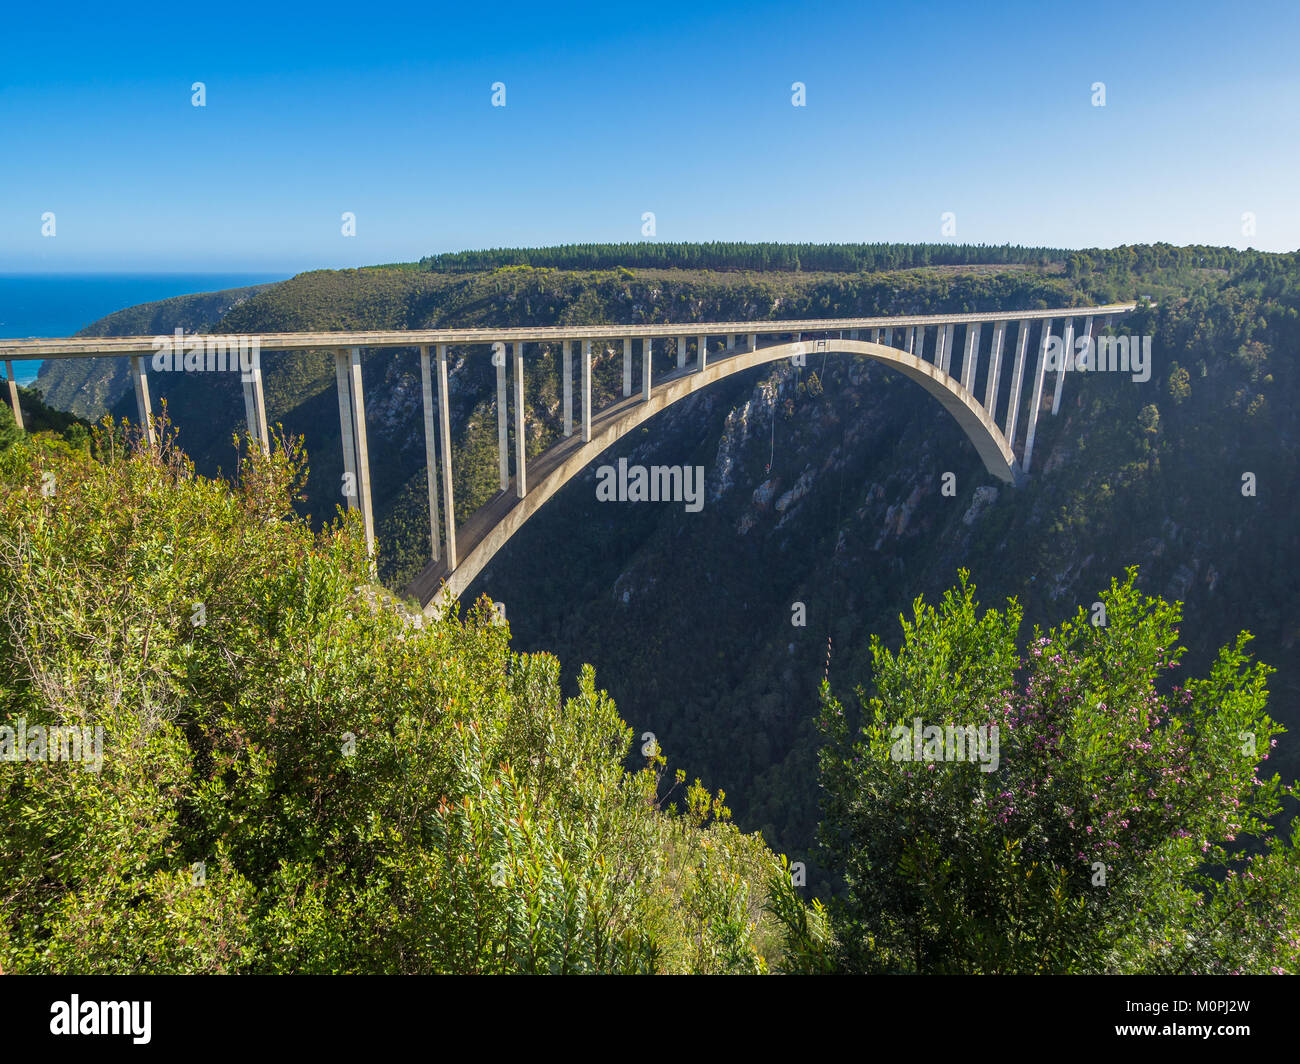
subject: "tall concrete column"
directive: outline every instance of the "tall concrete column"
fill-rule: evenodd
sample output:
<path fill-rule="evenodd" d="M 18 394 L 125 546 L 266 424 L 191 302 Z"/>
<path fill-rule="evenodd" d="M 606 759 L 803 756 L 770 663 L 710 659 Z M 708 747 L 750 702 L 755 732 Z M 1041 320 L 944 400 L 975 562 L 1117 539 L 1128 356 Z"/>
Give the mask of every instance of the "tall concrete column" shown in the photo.
<path fill-rule="evenodd" d="M 590 442 L 591 438 L 591 340 L 584 338 L 582 350 L 583 357 L 582 376 L 582 394 L 581 398 L 583 433 L 583 442 Z"/>
<path fill-rule="evenodd" d="M 944 370 L 951 375 L 951 364 L 955 343 L 955 333 L 956 323 L 950 323 L 945 328 L 945 336 L 944 357 L 945 361 Z"/>
<path fill-rule="evenodd" d="M 336 382 L 339 407 L 341 446 L 344 468 L 344 487 L 343 491 L 348 509 L 356 509 L 358 505 L 358 484 L 355 440 L 352 418 L 348 353 L 346 349 L 336 349 L 335 354 Z"/>
<path fill-rule="evenodd" d="M 735 350 L 735 334 L 727 334 L 726 339 L 726 350 L 730 352 Z"/>
<path fill-rule="evenodd" d="M 748 350 L 752 352 L 758 349 L 758 334 L 749 334 L 748 343 Z"/>
<path fill-rule="evenodd" d="M 1030 330 L 1030 320 L 1023 319 L 1018 322 L 1017 339 L 1004 433 L 1004 437 L 1009 447 L 1014 451 L 1015 437 L 1022 391 L 1023 373 Z M 992 409 L 989 416 L 993 416 Z"/>
<path fill-rule="evenodd" d="M 893 327 L 885 328 L 885 335 L 883 343 L 887 346 L 893 346 Z"/>
<path fill-rule="evenodd" d="M 350 484 L 344 487 L 349 509 L 360 508 L 368 552 L 374 555 L 374 532 L 371 502 L 369 469 L 359 348 L 335 351 L 336 376 L 340 413 L 340 422 L 345 475 Z"/>
<path fill-rule="evenodd" d="M 947 327 L 939 324 L 936 328 L 936 345 L 934 362 L 935 368 L 942 372 L 946 372 L 947 367 L 946 362 L 946 353 L 945 346 L 947 338 Z"/>
<path fill-rule="evenodd" d="M 1000 388 L 1000 376 L 1002 353 L 1004 344 L 1006 325 L 1005 321 L 999 321 L 994 326 L 990 357 L 990 361 L 985 391 L 984 407 L 990 419 L 996 421 L 996 405 Z"/>
<path fill-rule="evenodd" d="M 6 375 L 10 400 L 16 424 L 20 430 L 24 430 L 24 425 L 16 382 L 15 373 L 12 360 L 6 360 L 5 365 Z"/>
<path fill-rule="evenodd" d="M 356 451 L 357 482 L 360 498 L 360 506 L 364 523 L 368 553 L 373 557 L 375 550 L 374 527 L 371 499 L 371 486 L 369 472 L 368 449 L 359 347 L 352 347 L 349 353 L 349 377 L 351 410 Z"/>
<path fill-rule="evenodd" d="M 1041 405 L 1046 367 L 1046 358 L 1051 336 L 1051 320 L 1044 318 L 1029 412 L 1029 418 L 1022 469 L 1025 473 L 1029 472 L 1033 452 L 1039 409 Z"/>
<path fill-rule="evenodd" d="M 961 381 L 963 388 L 968 392 L 973 392 L 977 370 L 979 342 L 983 326 L 977 323 L 969 323 L 966 328 L 966 339 L 965 352 L 963 357 Z"/>
<path fill-rule="evenodd" d="M 250 367 L 246 374 L 248 378 L 242 381 L 248 435 L 260 445 L 263 454 L 269 453 L 269 440 L 260 361 L 260 349 L 254 349 L 251 353 Z"/>
<path fill-rule="evenodd" d="M 624 337 L 623 344 L 623 386 L 622 393 L 624 397 L 631 396 L 633 375 L 632 366 L 632 340 Z"/>
<path fill-rule="evenodd" d="M 1052 410 L 1052 416 L 1058 415 L 1066 371 L 1073 369 L 1074 318 L 1066 318 L 1063 333 L 1063 342 L 1061 359 L 1056 378 Z"/>
<path fill-rule="evenodd" d="M 919 360 L 924 360 L 924 345 L 926 328 L 924 325 L 916 326 L 915 335 L 915 348 L 912 353 Z"/>
<path fill-rule="evenodd" d="M 454 498 L 451 460 L 450 413 L 447 368 L 447 345 L 441 344 L 437 346 L 439 428 L 442 459 L 443 492 L 446 508 L 445 526 L 446 562 L 448 573 L 454 571 L 458 563 L 456 541 Z"/>
<path fill-rule="evenodd" d="M 916 330 L 915 327 L 908 327 L 905 334 L 904 345 L 904 351 L 909 354 L 913 354 Z"/>
<path fill-rule="evenodd" d="M 652 389 L 653 365 L 653 350 L 651 338 L 645 336 L 642 340 L 642 397 L 644 401 L 650 400 Z"/>
<path fill-rule="evenodd" d="M 704 334 L 697 337 L 698 348 L 697 357 L 697 371 L 702 373 L 705 369 L 707 364 L 707 338 Z"/>
<path fill-rule="evenodd" d="M 433 387 L 429 347 L 423 344 L 419 349 L 422 391 L 424 432 L 426 455 L 426 472 L 430 525 L 431 559 L 436 562 L 439 558 L 440 529 L 439 525 L 436 446 Z"/>
<path fill-rule="evenodd" d="M 877 328 L 870 329 L 870 343 L 879 343 L 880 339 L 881 329 Z"/>
<path fill-rule="evenodd" d="M 523 499 L 527 493 L 526 478 L 526 426 L 524 400 L 524 372 L 523 359 L 524 343 L 521 341 L 514 344 L 514 396 L 516 459 L 516 479 L 517 497 Z"/>
<path fill-rule="evenodd" d="M 570 340 L 563 340 L 562 345 L 562 376 L 563 398 L 563 434 L 566 438 L 571 436 L 573 423 L 572 390 L 572 352 Z"/>
<path fill-rule="evenodd" d="M 857 341 L 859 337 L 859 330 L 855 329 L 851 329 L 849 335 L 849 339 L 853 341 Z"/>
<path fill-rule="evenodd" d="M 1086 316 L 1083 330 L 1081 334 L 1081 338 L 1086 338 L 1088 342 L 1086 349 L 1088 353 L 1089 365 L 1095 368 L 1097 363 L 1097 359 L 1093 336 L 1094 328 L 1094 317 L 1091 315 Z M 1078 369 L 1077 360 L 1077 355 L 1076 360 L 1075 368 Z"/>
<path fill-rule="evenodd" d="M 677 339 L 677 368 L 685 368 L 687 357 L 687 337 L 680 335 Z"/>
<path fill-rule="evenodd" d="M 156 443 L 155 431 L 152 421 L 150 397 L 148 385 L 143 363 L 143 355 L 131 355 L 131 373 L 137 405 L 138 418 L 149 446 L 153 447 Z"/>
<path fill-rule="evenodd" d="M 505 344 L 501 342 L 499 351 L 494 348 L 493 357 L 496 368 L 499 474 L 500 491 L 508 491 L 509 481 L 508 425 L 508 397 L 506 374 L 506 359 Z"/>

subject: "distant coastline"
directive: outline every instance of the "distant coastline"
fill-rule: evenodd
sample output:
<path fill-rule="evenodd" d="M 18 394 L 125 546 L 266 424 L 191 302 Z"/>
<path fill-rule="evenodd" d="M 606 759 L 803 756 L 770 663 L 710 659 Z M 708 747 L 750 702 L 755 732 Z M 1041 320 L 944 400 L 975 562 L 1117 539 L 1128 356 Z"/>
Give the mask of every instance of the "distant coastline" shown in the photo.
<path fill-rule="evenodd" d="M 285 280 L 291 273 L 216 273 L 140 273 L 28 274 L 0 273 L 0 338 L 71 336 L 106 315 L 131 306 L 183 295 Z M 15 363 L 15 376 L 19 384 L 29 385 L 35 381 L 41 362 Z"/>

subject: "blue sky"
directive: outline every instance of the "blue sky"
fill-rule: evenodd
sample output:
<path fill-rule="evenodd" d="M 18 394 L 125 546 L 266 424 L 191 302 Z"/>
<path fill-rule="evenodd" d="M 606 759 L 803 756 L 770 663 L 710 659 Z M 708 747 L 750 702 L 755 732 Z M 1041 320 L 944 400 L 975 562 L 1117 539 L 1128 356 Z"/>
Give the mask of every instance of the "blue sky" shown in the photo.
<path fill-rule="evenodd" d="M 294 270 L 410 260 L 435 251 L 491 246 L 641 239 L 641 213 L 654 211 L 658 240 L 940 241 L 943 212 L 955 213 L 957 241 L 1092 247 L 1161 240 L 1292 250 L 1300 246 L 1300 63 L 1300 4 L 1070 4 L 660 3 L 644 5 L 438 4 L 75 6 L 10 5 L 0 49 L 0 271 L 153 270 Z M 191 107 L 192 82 L 206 83 L 207 107 Z M 807 107 L 791 106 L 792 82 L 805 82 Z M 342 212 L 355 212 L 357 236 L 341 236 Z M 505 82 L 506 107 L 491 107 L 491 85 Z M 41 215 L 55 212 L 56 237 L 41 237 Z M 1106 107 L 1092 107 L 1092 85 L 1105 82 Z M 1244 212 L 1255 215 L 1256 235 L 1242 235 Z"/>

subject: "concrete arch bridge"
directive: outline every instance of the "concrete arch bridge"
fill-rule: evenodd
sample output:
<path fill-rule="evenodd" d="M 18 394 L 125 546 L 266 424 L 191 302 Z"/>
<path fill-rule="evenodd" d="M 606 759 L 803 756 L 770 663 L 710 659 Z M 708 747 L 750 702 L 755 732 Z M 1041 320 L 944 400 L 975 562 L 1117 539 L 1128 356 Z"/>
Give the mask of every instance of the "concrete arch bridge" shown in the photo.
<path fill-rule="evenodd" d="M 268 443 L 260 357 L 267 352 L 308 349 L 334 350 L 346 482 L 353 486 L 346 503 L 361 511 L 370 550 L 375 546 L 360 360 L 361 349 L 419 348 L 430 523 L 430 560 L 407 589 L 429 611 L 451 595 L 459 596 L 527 519 L 611 445 L 664 409 L 726 377 L 778 360 L 837 354 L 856 355 L 889 365 L 920 385 L 954 417 L 992 475 L 1014 485 L 1030 472 L 1055 320 L 1063 322 L 1057 340 L 1066 353 L 1105 322 L 1134 310 L 1134 303 L 1094 307 L 901 317 L 660 325 L 262 334 L 255 338 L 207 337 L 228 349 L 205 354 L 240 358 L 248 432 L 264 449 Z M 500 492 L 459 527 L 455 527 L 447 359 L 449 347 L 471 347 L 495 364 Z M 13 360 L 117 356 L 129 357 L 139 419 L 153 440 L 147 363 L 158 355 L 161 337 L 101 337 L 0 341 L 14 411 L 21 424 Z M 548 345 L 561 351 L 563 438 L 531 461 L 525 455 L 523 367 L 529 345 Z M 591 409 L 592 346 L 622 341 L 622 397 L 600 411 Z M 1031 375 L 1023 443 L 1017 443 L 1031 337 L 1037 325 L 1037 355 Z M 1058 411 L 1068 361 L 1055 368 L 1052 413 Z M 655 345 L 677 355 L 668 371 L 655 374 Z M 510 420 L 514 421 L 514 461 L 511 469 Z"/>

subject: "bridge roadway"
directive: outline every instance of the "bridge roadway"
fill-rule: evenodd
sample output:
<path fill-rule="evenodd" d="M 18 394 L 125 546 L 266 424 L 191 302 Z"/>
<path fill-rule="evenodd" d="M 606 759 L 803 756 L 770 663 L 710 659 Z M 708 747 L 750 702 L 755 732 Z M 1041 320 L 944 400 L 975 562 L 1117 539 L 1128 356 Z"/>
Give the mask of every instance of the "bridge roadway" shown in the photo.
<path fill-rule="evenodd" d="M 458 329 L 268 333 L 257 334 L 263 351 L 348 348 L 409 348 L 424 345 L 490 345 L 495 341 L 537 343 L 571 340 L 614 340 L 630 336 L 656 338 L 685 336 L 768 335 L 925 326 L 1044 320 L 1072 313 L 1104 317 L 1132 311 L 1136 304 L 1114 304 L 1105 306 L 1006 312 L 981 312 L 932 315 L 786 321 L 772 320 L 711 323 L 530 327 L 491 329 Z M 154 336 L 91 337 L 0 339 L 0 360 L 11 360 L 151 354 L 156 350 Z"/>

